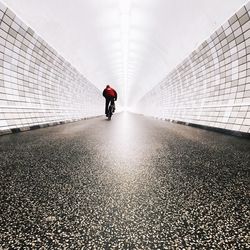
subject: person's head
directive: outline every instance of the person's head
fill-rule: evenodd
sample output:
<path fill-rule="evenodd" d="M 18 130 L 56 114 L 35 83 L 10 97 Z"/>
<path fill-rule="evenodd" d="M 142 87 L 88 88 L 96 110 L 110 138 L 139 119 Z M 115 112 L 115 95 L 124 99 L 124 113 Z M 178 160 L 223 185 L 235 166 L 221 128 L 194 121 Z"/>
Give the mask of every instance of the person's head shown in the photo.
<path fill-rule="evenodd" d="M 106 85 L 106 88 L 110 88 L 110 85 Z"/>

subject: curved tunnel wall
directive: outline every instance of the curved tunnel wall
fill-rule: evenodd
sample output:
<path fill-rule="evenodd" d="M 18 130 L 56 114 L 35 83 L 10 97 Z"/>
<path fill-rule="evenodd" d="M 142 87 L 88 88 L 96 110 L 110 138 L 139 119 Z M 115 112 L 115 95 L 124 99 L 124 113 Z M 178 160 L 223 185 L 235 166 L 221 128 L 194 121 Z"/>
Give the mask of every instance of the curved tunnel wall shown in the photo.
<path fill-rule="evenodd" d="M 205 126 L 238 131 L 250 133 L 250 16 L 250 2 L 244 6 L 205 41 L 157 85 L 142 98 L 137 107 L 137 112 L 147 115 L 163 119 L 196 124 Z"/>
<path fill-rule="evenodd" d="M 100 91 L 85 78 L 61 56 L 29 27 L 23 22 L 9 9 L 0 3 L 0 132 L 7 132 L 13 129 L 20 128 L 25 130 L 35 125 L 50 124 L 57 124 L 61 122 L 77 120 L 84 118 L 98 115 L 103 113 L 103 99 Z"/>

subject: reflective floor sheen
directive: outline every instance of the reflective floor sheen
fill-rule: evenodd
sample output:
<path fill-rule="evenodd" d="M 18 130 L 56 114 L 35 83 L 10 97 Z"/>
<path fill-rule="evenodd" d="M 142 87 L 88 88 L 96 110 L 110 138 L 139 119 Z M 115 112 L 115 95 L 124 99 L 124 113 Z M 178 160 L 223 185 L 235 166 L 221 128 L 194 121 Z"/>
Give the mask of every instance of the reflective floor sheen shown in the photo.
<path fill-rule="evenodd" d="M 0 137 L 0 249 L 130 249 L 245 249 L 250 246 L 249 227 L 249 189 L 250 141 L 221 134 L 147 118 L 131 114 L 124 113 L 115 115 L 111 122 L 106 121 L 103 117 L 60 126 Z"/>

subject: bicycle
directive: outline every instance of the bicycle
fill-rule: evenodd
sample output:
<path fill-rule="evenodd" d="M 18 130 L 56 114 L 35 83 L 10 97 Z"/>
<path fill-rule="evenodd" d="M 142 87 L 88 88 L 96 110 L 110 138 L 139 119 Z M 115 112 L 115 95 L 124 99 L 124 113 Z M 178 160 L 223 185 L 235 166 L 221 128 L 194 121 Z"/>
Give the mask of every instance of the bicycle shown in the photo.
<path fill-rule="evenodd" d="M 115 110 L 115 105 L 114 101 L 112 105 L 112 102 L 110 102 L 108 109 L 108 115 L 107 113 L 108 117 L 108 120 L 111 120 L 111 118 Z"/>

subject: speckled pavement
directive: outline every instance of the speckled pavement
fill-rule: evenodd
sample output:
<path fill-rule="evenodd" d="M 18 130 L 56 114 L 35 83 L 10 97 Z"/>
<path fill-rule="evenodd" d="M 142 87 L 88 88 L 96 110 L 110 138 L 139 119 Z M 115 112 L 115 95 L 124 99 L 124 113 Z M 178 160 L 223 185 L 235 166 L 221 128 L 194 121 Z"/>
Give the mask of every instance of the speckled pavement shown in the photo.
<path fill-rule="evenodd" d="M 141 116 L 123 113 L 115 115 L 111 122 L 100 118 L 0 137 L 0 249 L 210 249 L 246 249 L 250 247 L 249 225 L 249 195 L 250 141 L 222 134 L 151 119 Z"/>

